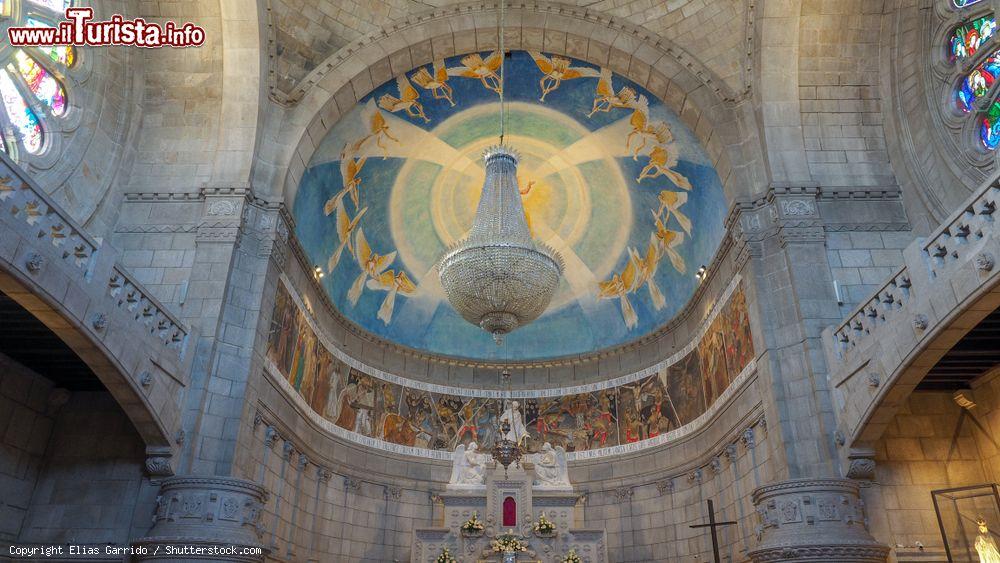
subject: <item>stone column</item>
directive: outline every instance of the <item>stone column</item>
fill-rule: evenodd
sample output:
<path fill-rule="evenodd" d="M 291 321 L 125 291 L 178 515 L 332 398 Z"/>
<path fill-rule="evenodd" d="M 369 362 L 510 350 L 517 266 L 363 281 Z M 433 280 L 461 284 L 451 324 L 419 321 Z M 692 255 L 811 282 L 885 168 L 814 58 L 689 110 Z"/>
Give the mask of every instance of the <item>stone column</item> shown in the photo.
<path fill-rule="evenodd" d="M 152 529 L 147 536 L 131 542 L 135 548 L 145 548 L 146 554 L 134 557 L 133 561 L 152 561 L 174 563 L 194 561 L 241 562 L 263 562 L 268 551 L 262 542 L 263 526 L 260 518 L 263 505 L 266 501 L 267 493 L 262 487 L 246 480 L 224 477 L 190 477 L 171 477 L 162 482 Z M 180 548 L 189 547 L 205 549 L 204 553 L 174 553 L 169 547 Z M 256 550 L 257 554 L 244 553 L 244 549 Z M 209 551 L 222 548 L 222 552 Z"/>
<path fill-rule="evenodd" d="M 758 546 L 748 554 L 755 563 L 822 561 L 844 563 L 866 563 L 885 562 L 889 551 L 888 547 L 880 544 L 869 534 L 863 501 L 859 494 L 859 484 L 849 479 L 795 479 L 781 482 L 756 489 L 752 497 L 759 519 L 757 530 Z"/>

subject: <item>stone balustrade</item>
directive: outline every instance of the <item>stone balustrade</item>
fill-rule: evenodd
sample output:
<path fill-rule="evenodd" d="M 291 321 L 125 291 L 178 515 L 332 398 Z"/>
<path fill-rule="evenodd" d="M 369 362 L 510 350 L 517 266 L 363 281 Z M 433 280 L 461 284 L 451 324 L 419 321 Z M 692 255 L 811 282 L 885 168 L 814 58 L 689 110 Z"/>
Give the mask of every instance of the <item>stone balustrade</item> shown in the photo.
<path fill-rule="evenodd" d="M 118 307 L 131 313 L 135 320 L 145 326 L 145 331 L 154 336 L 166 346 L 177 350 L 182 353 L 187 334 L 187 330 L 179 320 L 172 314 L 124 269 L 116 263 L 108 281 L 108 294 L 115 299 Z"/>
<path fill-rule="evenodd" d="M 1000 231 L 993 216 L 1000 193 L 1000 180 L 995 179 L 981 187 L 961 208 L 925 239 L 916 239 L 903 252 L 904 264 L 839 325 L 824 330 L 824 342 L 838 421 L 837 444 L 843 447 L 842 458 L 853 467 L 858 466 L 860 451 L 867 451 L 895 414 L 896 410 L 938 360 L 969 330 L 1000 304 L 1000 290 L 995 259 L 1000 253 Z"/>
<path fill-rule="evenodd" d="M 53 254 L 63 261 L 80 270 L 82 275 L 89 275 L 93 262 L 94 256 L 100 245 L 93 239 L 53 202 L 43 190 L 37 188 L 31 181 L 16 174 L 17 170 L 10 161 L 4 158 L 0 167 L 0 211 L 6 219 L 16 223 L 38 242 L 50 245 L 54 250 Z M 28 265 L 29 269 L 40 267 L 41 255 L 34 255 Z"/>
<path fill-rule="evenodd" d="M 147 445 L 147 472 L 156 476 L 172 475 L 172 458 L 178 448 L 182 391 L 187 384 L 189 357 L 185 352 L 189 330 L 119 263 L 119 251 L 109 244 L 95 239 L 4 154 L 0 154 L 0 289 L 45 323 L 89 365 L 96 375 L 127 412 Z"/>

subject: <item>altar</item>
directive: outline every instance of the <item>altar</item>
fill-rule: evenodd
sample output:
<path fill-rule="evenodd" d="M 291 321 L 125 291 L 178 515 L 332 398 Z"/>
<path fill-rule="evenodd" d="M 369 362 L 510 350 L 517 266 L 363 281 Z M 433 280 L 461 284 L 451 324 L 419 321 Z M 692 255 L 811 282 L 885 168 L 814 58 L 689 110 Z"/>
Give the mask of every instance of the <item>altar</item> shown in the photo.
<path fill-rule="evenodd" d="M 411 563 L 435 563 L 445 548 L 457 563 L 560 563 L 571 550 L 585 563 L 605 563 L 607 559 L 606 537 L 605 530 L 583 529 L 583 497 L 569 482 L 564 451 L 547 445 L 540 453 L 526 455 L 520 466 L 512 464 L 507 471 L 497 465 L 486 455 L 478 452 L 473 443 L 467 451 L 461 446 L 456 450 L 451 482 L 437 497 L 444 506 L 436 527 L 415 529 L 411 548 Z M 516 552 L 513 559 L 495 551 L 491 544 L 502 535 L 507 535 L 524 544 L 525 550 Z M 473 518 L 481 529 L 462 529 Z"/>

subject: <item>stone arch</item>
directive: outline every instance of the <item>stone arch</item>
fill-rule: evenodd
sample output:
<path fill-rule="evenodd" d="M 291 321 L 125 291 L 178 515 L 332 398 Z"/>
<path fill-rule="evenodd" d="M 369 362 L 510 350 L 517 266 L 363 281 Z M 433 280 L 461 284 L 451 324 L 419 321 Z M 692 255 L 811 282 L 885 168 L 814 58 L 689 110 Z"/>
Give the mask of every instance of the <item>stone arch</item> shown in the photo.
<path fill-rule="evenodd" d="M 895 417 L 900 408 L 921 381 L 943 356 L 963 337 L 1000 305 L 1000 277 L 995 276 L 991 283 L 983 286 L 963 301 L 955 305 L 924 340 L 918 340 L 913 348 L 904 352 L 902 361 L 897 365 L 892 373 L 886 375 L 887 381 L 861 421 L 851 444 L 856 447 L 875 443 L 882 435 L 886 427 Z"/>
<path fill-rule="evenodd" d="M 6 250 L 0 252 L 0 289 L 43 323 L 87 364 L 129 417 L 150 451 L 167 460 L 181 438 L 175 434 L 180 422 L 180 403 L 187 380 L 191 354 L 185 355 L 188 330 L 118 263 L 117 250 L 93 238 L 50 199 L 40 187 L 3 155 L 0 159 L 0 185 L 7 196 L 0 201 L 0 211 L 7 219 L 0 223 L 0 237 Z"/>
<path fill-rule="evenodd" d="M 640 84 L 661 98 L 695 133 L 714 162 L 729 198 L 760 189 L 764 184 L 763 160 L 751 105 L 744 94 L 733 92 L 722 80 L 682 48 L 642 28 L 582 8 L 541 1 L 508 6 L 504 41 L 511 49 L 532 48 L 561 53 L 596 64 L 608 65 L 613 71 Z M 393 76 L 431 62 L 435 58 L 496 47 L 497 4 L 477 2 L 460 4 L 413 15 L 345 46 L 305 78 L 289 99 L 296 104 L 270 114 L 269 126 L 276 134 L 262 145 L 253 181 L 260 191 L 270 190 L 272 198 L 281 194 L 290 206 L 305 168 L 322 137 L 364 94 Z"/>

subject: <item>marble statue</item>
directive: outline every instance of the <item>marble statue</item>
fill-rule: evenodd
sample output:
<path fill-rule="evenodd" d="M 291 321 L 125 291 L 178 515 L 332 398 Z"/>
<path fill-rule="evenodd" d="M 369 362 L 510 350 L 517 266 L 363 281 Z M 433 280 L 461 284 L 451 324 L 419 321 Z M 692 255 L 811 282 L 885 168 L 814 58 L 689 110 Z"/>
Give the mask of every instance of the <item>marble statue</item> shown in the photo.
<path fill-rule="evenodd" d="M 499 418 L 501 423 L 505 421 L 510 424 L 510 430 L 503 437 L 520 444 L 528 435 L 519 406 L 519 402 L 513 400 Z"/>
<path fill-rule="evenodd" d="M 975 548 L 979 557 L 980 563 L 1000 563 L 1000 552 L 988 529 L 986 522 L 983 518 L 978 518 L 977 523 L 979 532 L 975 541 Z"/>
<path fill-rule="evenodd" d="M 543 488 L 570 488 L 565 450 L 561 446 L 553 448 L 550 443 L 546 442 L 537 454 L 533 454 L 532 459 L 535 466 L 535 486 Z"/>
<path fill-rule="evenodd" d="M 484 485 L 487 455 L 478 452 L 478 445 L 474 442 L 467 446 L 459 445 L 456 449 L 453 456 L 453 466 L 449 485 L 468 486 Z"/>

